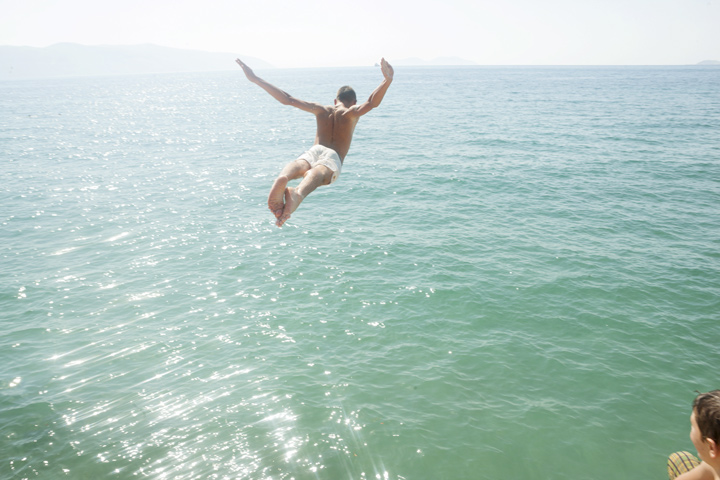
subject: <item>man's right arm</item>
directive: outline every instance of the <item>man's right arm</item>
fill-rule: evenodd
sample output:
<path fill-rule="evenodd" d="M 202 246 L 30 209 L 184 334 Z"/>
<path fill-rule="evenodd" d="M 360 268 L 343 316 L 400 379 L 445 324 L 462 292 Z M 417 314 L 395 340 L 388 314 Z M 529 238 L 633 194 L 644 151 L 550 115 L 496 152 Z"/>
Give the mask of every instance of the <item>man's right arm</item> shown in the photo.
<path fill-rule="evenodd" d="M 239 59 L 235 60 L 243 70 L 248 80 L 262 88 L 283 105 L 289 105 L 314 114 L 318 113 L 323 108 L 322 105 L 297 99 L 286 92 L 278 88 L 257 76 L 252 70 L 252 69 Z"/>

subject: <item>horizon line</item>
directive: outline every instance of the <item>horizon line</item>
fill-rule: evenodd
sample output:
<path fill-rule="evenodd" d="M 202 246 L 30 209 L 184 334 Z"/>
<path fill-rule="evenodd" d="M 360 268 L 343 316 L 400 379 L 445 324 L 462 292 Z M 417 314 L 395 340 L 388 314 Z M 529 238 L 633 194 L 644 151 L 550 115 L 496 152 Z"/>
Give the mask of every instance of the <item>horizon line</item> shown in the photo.
<path fill-rule="evenodd" d="M 394 62 L 403 62 L 416 59 L 424 63 L 417 63 L 397 64 L 402 67 L 414 66 L 421 67 L 445 67 L 449 66 L 462 67 L 642 67 L 685 66 L 720 66 L 720 60 L 706 59 L 693 63 L 635 63 L 631 64 L 601 63 L 494 63 L 481 63 L 453 55 L 440 55 L 427 60 L 417 56 L 404 57 L 394 60 Z M 85 47 L 140 47 L 147 46 L 214 54 L 221 54 L 226 53 L 232 56 L 242 55 L 225 51 L 199 49 L 195 48 L 166 46 L 152 43 L 116 44 L 88 44 L 66 41 L 64 42 L 57 42 L 41 47 L 26 45 L 14 45 L 4 44 L 0 47 L 44 49 L 59 45 L 75 45 Z M 269 61 L 254 55 L 245 55 L 262 61 L 271 65 L 271 67 L 256 67 L 256 69 L 312 69 L 366 67 L 371 65 L 365 64 L 356 64 L 325 66 L 296 66 L 292 67 L 276 66 Z M 463 63 L 448 63 L 432 64 L 434 60 L 449 59 L 456 58 L 465 62 Z M 378 67 L 377 63 L 373 66 Z M 233 70 L 229 67 L 228 71 Z"/>

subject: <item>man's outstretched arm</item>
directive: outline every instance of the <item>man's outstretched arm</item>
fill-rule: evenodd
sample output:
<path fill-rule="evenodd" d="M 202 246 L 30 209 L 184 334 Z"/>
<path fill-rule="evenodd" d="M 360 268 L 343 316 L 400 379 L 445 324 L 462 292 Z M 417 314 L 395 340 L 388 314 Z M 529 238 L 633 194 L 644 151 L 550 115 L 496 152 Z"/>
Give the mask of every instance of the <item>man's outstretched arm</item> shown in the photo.
<path fill-rule="evenodd" d="M 289 105 L 311 113 L 316 113 L 319 108 L 322 109 L 321 105 L 315 103 L 303 101 L 293 97 L 286 92 L 278 88 L 257 76 L 249 66 L 248 66 L 238 58 L 236 61 L 243 70 L 249 81 L 256 84 L 262 88 L 274 98 L 284 105 Z"/>
<path fill-rule="evenodd" d="M 381 60 L 381 68 L 384 78 L 382 82 L 371 94 L 367 101 L 357 106 L 355 111 L 359 115 L 363 115 L 380 105 L 383 98 L 393 80 L 394 70 L 392 66 L 383 58 Z"/>

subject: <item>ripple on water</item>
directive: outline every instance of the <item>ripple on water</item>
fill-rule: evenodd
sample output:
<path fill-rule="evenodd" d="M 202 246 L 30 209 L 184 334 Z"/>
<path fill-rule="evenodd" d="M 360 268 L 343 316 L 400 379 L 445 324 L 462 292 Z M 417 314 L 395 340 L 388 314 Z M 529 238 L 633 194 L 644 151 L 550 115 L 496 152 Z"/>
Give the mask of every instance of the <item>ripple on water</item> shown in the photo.
<path fill-rule="evenodd" d="M 716 169 L 708 136 L 719 119 L 686 94 L 692 90 L 709 105 L 716 89 L 702 90 L 690 70 L 584 69 L 521 69 L 407 70 L 379 116 L 364 117 L 340 181 L 311 195 L 283 229 L 276 229 L 266 206 L 266 188 L 289 155 L 288 145 L 306 146 L 315 125 L 311 118 L 286 112 L 229 74 L 121 79 L 54 81 L 51 95 L 39 95 L 32 85 L 2 87 L 26 93 L 24 110 L 35 111 L 32 98 L 42 98 L 63 115 L 19 116 L 9 125 L 8 162 L 0 195 L 12 209 L 1 218 L 0 253 L 6 281 L 0 289 L 0 357 L 8 375 L 0 380 L 0 427 L 14 476 L 222 478 L 464 478 L 481 472 L 488 478 L 576 478 L 611 456 L 626 476 L 662 472 L 665 453 L 683 447 L 691 392 L 714 382 L 718 266 Z M 462 106 L 477 105 L 471 118 L 435 112 L 430 123 L 421 103 L 401 99 L 410 91 L 414 98 L 452 98 L 459 85 L 482 98 L 463 97 Z M 328 72 L 277 73 L 289 86 L 313 77 L 304 92 L 323 98 Z M 371 91 L 377 78 L 357 69 L 361 87 Z M 413 128 L 398 122 L 398 104 L 413 121 Z"/>

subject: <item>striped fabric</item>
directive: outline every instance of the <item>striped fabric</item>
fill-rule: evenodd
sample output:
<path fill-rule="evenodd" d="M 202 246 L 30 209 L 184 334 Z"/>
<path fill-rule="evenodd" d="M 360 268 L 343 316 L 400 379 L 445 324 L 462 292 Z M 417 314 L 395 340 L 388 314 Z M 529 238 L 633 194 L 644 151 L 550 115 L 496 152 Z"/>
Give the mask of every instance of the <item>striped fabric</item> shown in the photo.
<path fill-rule="evenodd" d="M 695 456 L 685 451 L 673 453 L 668 459 L 668 463 L 667 463 L 669 479 L 673 480 L 680 475 L 689 471 L 701 463 Z"/>

